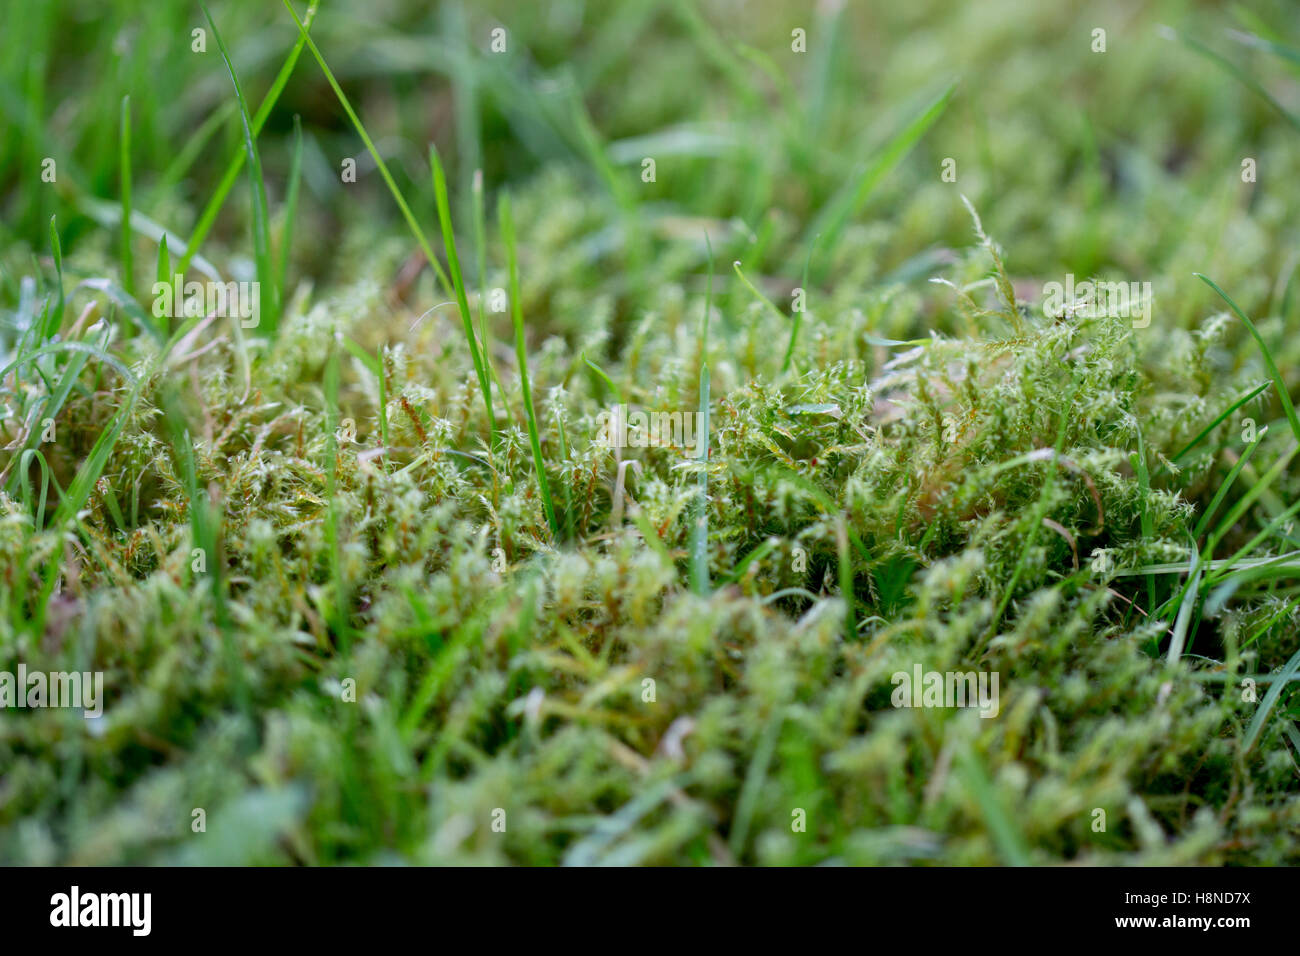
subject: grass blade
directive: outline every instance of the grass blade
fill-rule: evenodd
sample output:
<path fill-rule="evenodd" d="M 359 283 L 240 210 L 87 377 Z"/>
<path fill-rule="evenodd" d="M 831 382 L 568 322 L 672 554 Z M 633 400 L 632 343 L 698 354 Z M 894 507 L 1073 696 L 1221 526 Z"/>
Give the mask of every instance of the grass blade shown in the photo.
<path fill-rule="evenodd" d="M 246 160 L 246 153 L 242 149 L 235 152 L 218 186 L 201 213 L 188 243 L 181 249 L 182 257 L 178 263 L 176 272 L 184 273 L 213 225 Z M 315 18 L 320 0 L 311 0 L 304 22 L 299 22 L 300 36 L 269 89 L 253 119 L 254 136 L 259 135 L 295 67 L 305 43 L 306 34 Z"/>
<path fill-rule="evenodd" d="M 794 310 L 792 317 L 793 322 L 789 342 L 782 362 L 781 371 L 783 375 L 790 369 L 801 325 L 802 316 L 806 308 L 808 292 L 808 279 L 809 267 L 818 236 L 814 238 L 808 250 L 802 275 L 801 288 L 804 299 L 804 308 Z"/>
<path fill-rule="evenodd" d="M 760 301 L 768 307 L 784 324 L 786 317 L 774 303 L 750 282 L 741 269 L 741 262 L 737 259 L 733 264 L 733 269 L 743 285 Z M 792 332 L 791 341 L 783 361 L 782 371 L 784 371 L 792 354 L 794 339 L 798 329 L 796 317 L 796 324 Z"/>
<path fill-rule="evenodd" d="M 957 765 L 967 789 L 974 798 L 985 818 L 991 838 L 1006 864 L 1014 866 L 1029 866 L 1032 862 L 1029 850 L 1020 831 L 999 798 L 999 794 L 978 756 L 971 747 L 964 747 L 958 752 Z"/>
<path fill-rule="evenodd" d="M 483 345 L 483 358 L 489 380 L 495 384 L 502 401 L 506 419 L 511 417 L 505 389 L 500 379 L 488 344 L 491 340 L 484 305 L 487 289 L 486 220 L 482 169 L 477 169 L 474 174 L 471 187 L 475 251 L 477 270 L 477 302 L 479 337 Z"/>
<path fill-rule="evenodd" d="M 1260 497 L 1285 470 L 1287 465 L 1300 447 L 1293 444 L 1289 450 L 1283 453 L 1276 461 L 1229 511 L 1215 529 L 1208 537 L 1205 549 L 1206 556 L 1212 556 L 1219 542 L 1233 527 L 1254 502 Z"/>
<path fill-rule="evenodd" d="M 1230 470 L 1224 481 L 1220 485 L 1194 529 L 1192 534 L 1193 540 L 1199 540 L 1239 475 L 1246 465 L 1264 437 L 1260 434 L 1245 450 Z"/>
<path fill-rule="evenodd" d="M 434 188 L 439 218 L 450 274 L 468 345 L 483 395 L 491 434 L 495 434 L 496 429 L 492 401 L 491 385 L 473 326 L 470 308 L 457 253 L 454 231 L 451 224 L 449 202 L 445 174 L 436 147 L 431 146 L 430 153 Z M 482 347 L 488 347 L 485 340 Z"/>
<path fill-rule="evenodd" d="M 405 199 L 398 188 L 387 166 L 316 45 L 307 32 L 307 28 L 299 18 L 288 0 L 284 0 L 284 4 L 299 29 L 302 40 L 311 51 L 336 96 L 375 162 L 403 216 L 448 296 L 452 294 L 452 283 L 438 261 L 424 233 Z"/>
<path fill-rule="evenodd" d="M 1170 31 L 1186 46 L 1212 62 L 1239 82 L 1264 100 L 1296 129 L 1300 131 L 1300 119 L 1284 107 L 1256 80 L 1228 59 L 1197 41 L 1184 35 Z"/>
<path fill-rule="evenodd" d="M 131 243 L 132 237 L 130 224 L 132 204 L 131 187 L 131 116 L 129 95 L 124 95 L 121 102 L 120 127 L 120 188 L 122 215 L 120 231 L 120 258 L 122 273 L 122 284 L 128 295 L 134 295 L 134 276 Z"/>
<path fill-rule="evenodd" d="M 47 341 L 57 334 L 62 323 L 63 314 L 65 309 L 65 298 L 63 282 L 63 273 L 62 250 L 56 222 L 56 217 L 52 216 L 50 222 L 50 230 L 51 250 L 56 272 L 57 294 L 57 308 L 47 317 L 45 327 L 42 331 L 42 339 Z"/>
<path fill-rule="evenodd" d="M 1254 324 L 1229 296 L 1213 281 L 1201 273 L 1193 273 L 1214 290 L 1229 306 L 1236 315 L 1244 322 L 1260 349 L 1267 368 L 1277 388 L 1278 394 L 1289 423 L 1298 442 L 1300 442 L 1300 421 L 1287 389 L 1286 383 L 1273 359 L 1271 352 Z"/>
<path fill-rule="evenodd" d="M 855 181 L 849 184 L 827 203 L 807 231 L 805 241 L 810 249 L 820 235 L 824 236 L 827 248 L 833 249 L 839 234 L 848 219 L 860 209 L 876 186 L 914 146 L 945 110 L 955 92 L 956 84 L 952 83 L 902 129 L 883 145 L 875 160 L 865 167 Z"/>
<path fill-rule="evenodd" d="M 351 641 L 351 629 L 349 625 L 348 602 L 342 568 L 341 544 L 339 538 L 337 491 L 339 407 L 338 399 L 340 375 L 338 350 L 331 348 L 326 365 L 324 379 L 327 426 L 326 468 L 327 476 L 327 503 L 324 519 L 324 529 L 330 576 L 333 590 L 330 613 L 330 629 L 334 632 L 340 649 L 347 651 Z"/>
<path fill-rule="evenodd" d="M 1236 400 L 1176 453 L 1169 458 L 1176 463 L 1193 449 L 1234 412 L 1267 389 L 1271 383 L 1265 382 L 1241 396 Z"/>
<path fill-rule="evenodd" d="M 1203 569 L 1201 557 L 1194 544 L 1189 564 L 1193 570 L 1179 598 L 1179 606 L 1168 653 L 1167 662 L 1172 665 L 1177 662 L 1182 655 L 1192 615 L 1198 599 Z M 1149 587 L 1152 579 L 1148 576 Z"/>
<path fill-rule="evenodd" d="M 166 235 L 164 233 L 159 243 L 156 273 L 156 283 L 162 285 L 170 285 L 173 280 L 170 254 Z M 163 335 L 170 335 L 171 331 L 170 324 L 170 318 L 165 315 L 159 318 Z"/>
<path fill-rule="evenodd" d="M 223 40 L 205 4 L 201 3 L 233 85 L 239 106 L 244 136 L 244 145 L 248 163 L 253 215 L 253 239 L 258 280 L 269 299 L 269 308 L 264 306 L 262 318 L 269 324 L 269 331 L 273 334 L 278 321 L 278 295 L 271 262 L 269 222 L 264 177 L 247 106 L 237 75 Z"/>
<path fill-rule="evenodd" d="M 580 356 L 581 361 L 587 365 L 605 384 L 613 394 L 618 404 L 623 404 L 624 402 L 622 391 L 609 375 L 599 366 L 593 362 L 582 352 Z"/>
<path fill-rule="evenodd" d="M 1248 752 L 1252 749 L 1260 734 L 1269 714 L 1292 678 L 1300 669 L 1300 649 L 1284 665 L 1281 672 L 1271 685 L 1249 725 L 1242 743 L 1242 752 Z"/>
<path fill-rule="evenodd" d="M 508 290 L 515 336 L 516 352 L 530 443 L 546 518 L 554 537 L 558 540 L 561 535 L 545 467 L 528 375 L 527 354 L 518 277 L 516 242 L 509 195 L 502 195 L 498 206 L 501 234 L 506 250 L 509 286 Z"/>

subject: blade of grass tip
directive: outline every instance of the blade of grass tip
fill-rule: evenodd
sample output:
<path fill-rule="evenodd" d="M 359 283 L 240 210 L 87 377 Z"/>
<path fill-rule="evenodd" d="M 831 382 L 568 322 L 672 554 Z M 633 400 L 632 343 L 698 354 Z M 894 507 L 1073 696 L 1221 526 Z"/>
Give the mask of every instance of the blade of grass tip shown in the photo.
<path fill-rule="evenodd" d="M 698 459 L 700 466 L 699 487 L 691 533 L 690 579 L 692 590 L 701 597 L 707 597 L 710 592 L 708 553 L 708 475 L 710 431 L 709 413 L 710 399 L 710 380 L 708 360 L 708 331 L 712 300 L 714 264 L 711 242 L 706 231 L 705 235 L 709 266 L 704 313 L 701 324 L 701 362 L 699 375 L 698 414 L 698 438 L 700 445 Z"/>
<path fill-rule="evenodd" d="M 643 509 L 634 505 L 629 511 L 629 517 L 640 532 L 644 541 L 656 554 L 660 559 L 665 569 L 675 573 L 676 569 L 670 552 L 645 514 Z"/>
<path fill-rule="evenodd" d="M 807 305 L 809 267 L 818 236 L 814 236 L 807 253 L 801 281 L 801 289 L 803 296 L 803 309 L 794 309 L 793 314 L 793 321 L 790 339 L 782 362 L 781 371 L 782 376 L 789 370 L 793 357 L 801 324 L 802 315 Z"/>
<path fill-rule="evenodd" d="M 463 323 L 464 331 L 479 382 L 482 389 L 491 433 L 494 437 L 496 430 L 492 399 L 491 386 L 477 340 L 458 258 L 454 233 L 451 223 L 448 194 L 444 170 L 436 148 L 431 144 L 430 158 L 435 196 L 452 285 Z M 488 347 L 486 340 L 482 346 Z"/>
<path fill-rule="evenodd" d="M 55 268 L 57 289 L 57 308 L 47 318 L 45 327 L 42 331 L 42 339 L 48 341 L 56 335 L 61 327 L 65 305 L 65 295 L 64 291 L 61 242 L 59 236 L 56 223 L 56 217 L 52 216 L 50 222 L 50 228 L 51 250 Z"/>
<path fill-rule="evenodd" d="M 733 261 L 733 269 L 743 285 L 752 293 L 754 297 L 767 306 L 776 316 L 784 321 L 785 316 L 771 300 L 753 285 L 747 277 L 743 273 L 740 260 Z"/>
<path fill-rule="evenodd" d="M 518 276 L 516 244 L 510 199 L 508 195 L 502 195 L 497 206 L 501 233 L 506 252 L 509 284 L 508 290 L 515 336 L 516 352 L 529 437 L 546 519 L 556 540 L 560 538 L 561 531 L 557 518 L 546 472 L 528 374 L 527 355 Z"/>
<path fill-rule="evenodd" d="M 122 218 L 120 230 L 120 251 L 122 275 L 122 286 L 128 295 L 134 295 L 134 284 L 131 242 L 132 232 L 130 224 L 132 204 L 131 189 L 131 116 L 129 95 L 124 95 L 121 102 L 119 146 L 120 150 L 119 159 Z"/>
<path fill-rule="evenodd" d="M 245 152 L 242 148 L 235 151 L 217 188 L 202 211 L 192 232 L 189 241 L 181 250 L 181 256 L 176 271 L 183 274 L 190 263 L 194 258 L 215 221 L 246 160 Z M 305 37 L 316 15 L 320 0 L 311 0 L 304 22 L 299 20 L 300 36 L 285 61 L 258 109 L 253 121 L 254 136 L 259 135 L 295 67 L 306 41 Z"/>
<path fill-rule="evenodd" d="M 580 358 L 591 370 L 597 374 L 615 396 L 616 402 L 620 405 L 624 403 L 623 395 L 621 390 L 607 373 L 585 355 L 585 351 L 580 353 Z"/>
<path fill-rule="evenodd" d="M 774 303 L 751 283 L 741 270 L 741 261 L 737 260 L 733 262 L 733 268 L 741 283 L 779 319 L 783 324 L 786 320 L 785 315 L 778 309 Z M 783 362 L 782 372 L 786 363 Z M 788 349 L 787 359 L 790 353 Z"/>
<path fill-rule="evenodd" d="M 330 86 L 373 159 L 409 227 L 433 269 L 447 297 L 452 295 L 453 287 L 452 282 L 438 261 L 428 240 L 405 199 L 398 188 L 387 166 L 319 50 L 291 5 L 290 0 L 283 0 L 285 6 L 299 29 L 302 39 L 315 58 Z"/>
<path fill-rule="evenodd" d="M 1268 370 L 1276 387 L 1288 421 L 1299 443 L 1300 441 L 1300 420 L 1290 397 L 1285 381 L 1273 359 L 1271 352 L 1254 324 L 1230 297 L 1213 281 L 1201 273 L 1193 273 L 1216 292 L 1245 324 L 1259 347 Z"/>
<path fill-rule="evenodd" d="M 253 239 L 258 282 L 269 300 L 269 308 L 263 308 L 261 317 L 269 326 L 273 334 L 278 322 L 278 293 L 271 261 L 269 223 L 264 177 L 250 117 L 240 83 L 224 42 L 206 5 L 201 2 L 201 6 L 212 30 L 235 91 L 243 128 L 245 150 L 248 164 L 253 214 Z"/>
<path fill-rule="evenodd" d="M 156 283 L 165 286 L 171 286 L 173 279 L 170 256 L 166 234 L 161 237 L 159 244 L 156 274 Z M 170 335 L 172 331 L 170 327 L 170 318 L 165 315 L 159 319 L 163 335 Z"/>
<path fill-rule="evenodd" d="M 912 348 L 932 345 L 933 339 L 896 340 L 877 336 L 869 332 L 862 332 L 862 338 L 870 345 L 886 348 L 907 347 Z"/>
<path fill-rule="evenodd" d="M 171 261 L 167 237 L 164 233 L 159 242 L 156 275 L 157 283 L 171 284 L 172 279 Z M 166 332 L 170 336 L 170 328 Z"/>
<path fill-rule="evenodd" d="M 289 263 L 293 240 L 294 228 L 300 185 L 303 149 L 303 143 L 300 115 L 294 114 L 294 141 L 281 235 L 281 243 L 278 286 L 279 290 L 279 301 L 282 305 L 287 302 L 289 297 L 288 280 Z"/>
<path fill-rule="evenodd" d="M 1284 666 L 1277 680 L 1273 681 L 1268 691 L 1248 726 L 1242 745 L 1242 752 L 1249 752 L 1257 740 L 1270 713 L 1288 684 L 1300 669 L 1300 650 L 1297 651 Z"/>

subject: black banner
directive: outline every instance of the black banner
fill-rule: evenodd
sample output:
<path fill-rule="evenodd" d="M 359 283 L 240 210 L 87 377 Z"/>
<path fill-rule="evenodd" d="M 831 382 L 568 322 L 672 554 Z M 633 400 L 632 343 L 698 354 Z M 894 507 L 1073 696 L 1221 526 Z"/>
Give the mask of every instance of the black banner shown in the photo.
<path fill-rule="evenodd" d="M 0 869 L 0 903 L 7 944 L 77 935 L 79 943 L 95 937 L 118 942 L 321 943 L 371 942 L 397 931 L 463 937 L 483 933 L 485 942 L 571 933 L 587 941 L 637 938 L 661 928 L 680 935 L 683 920 L 716 926 L 717 939 L 743 938 L 751 932 L 808 931 L 810 918 L 823 928 L 852 923 L 859 938 L 935 932 L 973 942 L 1010 931 L 1040 933 L 1071 940 L 1105 938 L 1184 943 L 1193 934 L 1220 944 L 1271 938 L 1292 928 L 1298 879 L 1291 870 L 1099 869 L 845 869 L 710 871 L 625 870 L 615 874 L 576 868 L 556 871 L 387 868 L 322 869 Z"/>

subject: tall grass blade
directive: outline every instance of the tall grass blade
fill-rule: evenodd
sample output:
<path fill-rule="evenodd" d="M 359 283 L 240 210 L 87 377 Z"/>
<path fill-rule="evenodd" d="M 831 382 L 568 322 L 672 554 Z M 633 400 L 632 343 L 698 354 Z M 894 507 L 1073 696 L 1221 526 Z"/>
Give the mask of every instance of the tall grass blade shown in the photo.
<path fill-rule="evenodd" d="M 307 29 L 294 10 L 289 0 L 284 0 L 284 4 L 300 30 L 301 38 L 313 54 L 333 91 L 373 159 L 409 227 L 433 269 L 446 294 L 452 295 L 452 283 L 438 261 L 428 240 L 405 199 L 398 188 L 385 162 L 337 81 Z"/>
<path fill-rule="evenodd" d="M 879 183 L 915 145 L 946 109 L 955 91 L 956 84 L 952 83 L 923 110 L 882 146 L 875 159 L 863 168 L 859 175 L 825 205 L 806 232 L 804 241 L 811 248 L 820 234 L 824 239 L 826 248 L 833 249 L 846 222 L 859 211 Z"/>
<path fill-rule="evenodd" d="M 129 95 L 124 95 L 121 102 L 119 152 L 120 172 L 120 199 L 122 211 L 122 220 L 120 228 L 120 260 L 122 272 L 122 285 L 129 295 L 134 293 L 134 274 L 131 244 L 132 237 L 130 224 L 132 204 L 131 185 L 131 122 L 130 99 Z"/>
<path fill-rule="evenodd" d="M 1253 323 L 1232 299 L 1213 281 L 1201 273 L 1193 273 L 1217 293 L 1229 306 L 1232 310 L 1245 324 L 1259 347 L 1267 368 L 1277 389 L 1286 417 L 1298 442 L 1300 442 L 1300 420 L 1290 397 L 1286 383 L 1279 370 L 1267 345 Z"/>
<path fill-rule="evenodd" d="M 1300 649 L 1287 661 L 1278 677 L 1271 685 L 1250 723 L 1242 742 L 1242 752 L 1250 752 L 1259 736 L 1268 717 L 1287 685 L 1300 670 Z"/>
<path fill-rule="evenodd" d="M 560 529 L 553 502 L 543 456 L 528 374 L 527 351 L 519 286 L 516 241 L 509 195 L 502 195 L 497 206 L 502 238 L 506 249 L 509 286 L 508 290 L 515 336 L 516 351 L 529 437 L 546 519 L 554 537 L 559 540 Z"/>
<path fill-rule="evenodd" d="M 51 216 L 50 227 L 51 252 L 55 268 L 57 286 L 56 290 L 57 304 L 55 309 L 46 317 L 46 324 L 41 336 L 44 341 L 48 341 L 54 337 L 60 329 L 65 308 L 65 297 L 63 279 L 63 269 L 62 250 L 55 217 Z"/>
<path fill-rule="evenodd" d="M 217 188 L 202 211 L 187 243 L 177 248 L 182 254 L 177 266 L 177 272 L 184 273 L 189 264 L 194 260 L 204 240 L 214 224 L 228 195 L 239 175 L 246 159 L 246 152 L 241 148 L 234 153 Z M 293 72 L 305 43 L 305 38 L 315 17 L 320 0 L 311 0 L 304 22 L 298 20 L 301 32 L 299 37 L 272 84 L 253 119 L 253 135 L 258 136 Z"/>
<path fill-rule="evenodd" d="M 472 317 L 458 257 L 453 227 L 451 223 L 449 201 L 445 173 L 436 147 L 430 146 L 430 158 L 438 213 L 451 280 L 475 370 L 482 390 L 491 434 L 495 435 L 496 429 L 493 407 L 491 384 L 473 325 Z M 483 350 L 489 346 L 485 340 Z"/>
<path fill-rule="evenodd" d="M 262 167 L 252 127 L 252 122 L 238 77 L 223 40 L 205 4 L 200 3 L 211 28 L 235 90 L 243 128 L 245 150 L 248 162 L 253 215 L 253 240 L 258 281 L 264 293 L 262 307 L 261 320 L 267 324 L 272 336 L 278 323 L 278 293 L 272 265 L 267 200 Z"/>

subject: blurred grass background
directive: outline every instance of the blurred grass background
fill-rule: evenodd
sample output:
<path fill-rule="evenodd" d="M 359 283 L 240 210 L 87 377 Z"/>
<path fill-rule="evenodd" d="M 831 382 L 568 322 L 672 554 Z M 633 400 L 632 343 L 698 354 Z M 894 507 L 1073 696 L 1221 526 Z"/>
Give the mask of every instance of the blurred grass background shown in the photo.
<path fill-rule="evenodd" d="M 1218 3 L 1072 4 L 821 3 L 794 10 L 775 2 L 699 4 L 685 0 L 599 4 L 564 0 L 549 4 L 325 3 L 313 31 L 423 221 L 434 219 L 426 151 L 432 141 L 446 154 L 460 203 L 467 208 L 472 171 L 481 167 L 490 189 L 521 182 L 558 165 L 573 170 L 593 205 L 617 202 L 600 164 L 610 163 L 640 207 L 740 221 L 757 234 L 770 217 L 805 226 L 881 144 L 951 81 L 959 82 L 953 103 L 907 161 L 873 193 L 863 221 L 889 222 L 889 242 L 869 245 L 874 272 L 884 274 L 927 247 L 964 242 L 968 225 L 949 213 L 937 170 L 945 156 L 957 159 L 960 185 L 994 236 L 1032 235 L 1018 261 L 1028 273 L 1090 273 L 1116 267 L 1139 276 L 1179 258 L 1240 257 L 1276 276 L 1286 252 L 1248 232 L 1284 229 L 1297 162 L 1290 131 L 1269 104 L 1159 29 L 1166 24 L 1222 51 L 1294 112 L 1299 106 L 1291 63 L 1232 40 L 1225 31 L 1263 23 L 1285 33 L 1293 10 L 1286 3 L 1254 4 L 1235 17 Z M 191 31 L 206 27 L 196 3 L 52 3 L 8 5 L 0 90 L 4 134 L 0 165 L 6 243 L 45 244 L 50 216 L 58 212 L 68 251 L 97 231 L 77 200 L 118 196 L 117 139 L 121 96 L 131 95 L 137 209 L 184 237 L 242 134 L 212 37 L 205 53 L 191 53 Z M 284 198 L 295 113 L 305 128 L 303 227 L 294 270 L 326 281 L 357 273 L 349 246 L 336 238 L 359 223 L 380 231 L 395 215 L 381 181 L 309 55 L 304 56 L 260 137 L 273 209 Z M 279 4 L 215 4 L 214 11 L 254 105 L 268 87 L 296 33 Z M 247 235 L 247 193 L 240 185 L 221 218 L 217 239 L 236 252 Z M 1240 190 L 1240 161 L 1249 155 L 1263 171 L 1257 189 Z M 46 155 L 60 163 L 58 188 L 40 188 L 39 171 Z M 1250 204 L 1245 236 L 1222 240 L 1242 202 Z M 636 176 L 642 156 L 655 156 L 661 172 L 647 187 Z M 340 182 L 340 162 L 355 156 L 361 172 L 355 185 Z M 797 276 L 801 261 L 790 255 L 763 267 Z M 806 29 L 808 53 L 791 52 L 791 30 Z M 1093 53 L 1091 30 L 1107 29 L 1107 53 Z M 491 53 L 491 31 L 506 29 L 507 52 Z M 831 258 L 818 274 L 867 266 Z M 595 150 L 583 127 L 586 116 L 600 142 Z M 769 260 L 790 252 L 775 242 Z"/>

